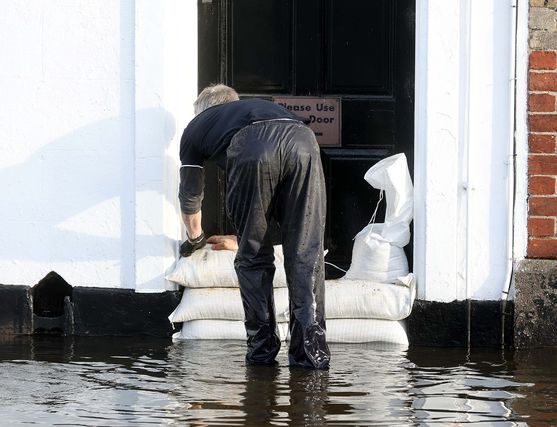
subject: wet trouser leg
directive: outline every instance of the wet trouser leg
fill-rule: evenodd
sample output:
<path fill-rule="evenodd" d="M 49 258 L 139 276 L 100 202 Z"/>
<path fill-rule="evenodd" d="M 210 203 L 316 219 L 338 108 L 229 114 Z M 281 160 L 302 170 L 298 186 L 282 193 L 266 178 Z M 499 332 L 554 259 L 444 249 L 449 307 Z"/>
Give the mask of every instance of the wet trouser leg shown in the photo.
<path fill-rule="evenodd" d="M 283 163 L 283 174 L 277 195 L 277 215 L 281 230 L 285 267 L 289 289 L 290 307 L 289 327 L 290 331 L 289 365 L 296 366 L 328 368 L 330 355 L 325 336 L 324 289 L 324 249 L 323 244 L 326 210 L 325 187 L 319 149 L 313 133 L 310 129 L 304 126 L 298 126 L 294 138 L 287 139 L 284 144 L 285 157 Z"/>
<path fill-rule="evenodd" d="M 280 349 L 280 341 L 276 324 L 273 293 L 274 263 L 273 247 L 269 235 L 269 222 L 271 211 L 273 189 L 271 177 L 278 176 L 268 141 L 263 140 L 266 135 L 261 134 L 262 126 L 250 126 L 240 131 L 233 139 L 227 153 L 227 206 L 228 214 L 238 234 L 239 247 L 235 261 L 235 269 L 238 277 L 245 316 L 245 325 L 247 336 L 247 349 L 246 360 L 250 363 L 272 363 Z"/>
<path fill-rule="evenodd" d="M 326 368 L 329 362 L 329 352 L 325 338 L 323 244 L 325 212 L 324 182 L 318 147 L 310 129 L 299 123 L 272 121 L 248 126 L 240 131 L 233 139 L 228 150 L 227 174 L 228 178 L 227 203 L 228 213 L 239 234 L 239 250 L 235 261 L 246 318 L 245 322 L 248 339 L 247 361 L 268 363 L 274 359 L 280 347 L 275 321 L 272 282 L 274 272 L 272 247 L 267 226 L 272 215 L 278 219 L 281 229 L 290 300 L 290 333 L 289 364 L 300 366 Z"/>

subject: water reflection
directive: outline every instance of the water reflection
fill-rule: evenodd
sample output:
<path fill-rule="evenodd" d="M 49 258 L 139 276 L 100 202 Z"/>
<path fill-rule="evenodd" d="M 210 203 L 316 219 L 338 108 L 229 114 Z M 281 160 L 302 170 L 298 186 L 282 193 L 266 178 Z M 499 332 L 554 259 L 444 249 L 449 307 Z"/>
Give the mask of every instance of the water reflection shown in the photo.
<path fill-rule="evenodd" d="M 410 393 L 413 397 L 413 407 L 416 417 L 431 422 L 484 423 L 512 419 L 512 412 L 507 406 L 507 401 L 516 396 L 510 391 L 521 385 L 507 380 L 503 377 L 508 368 L 504 356 L 499 352 L 478 352 L 472 355 L 459 349 L 431 349 L 427 352 L 411 349 L 407 357 L 416 365 L 411 369 L 414 386 Z"/>
<path fill-rule="evenodd" d="M 285 408 L 288 418 L 292 425 L 307 426 L 318 426 L 326 424 L 328 420 L 328 414 L 333 412 L 337 413 L 348 410 L 349 405 L 335 405 L 329 399 L 329 371 L 310 371 L 297 368 L 290 370 L 289 380 L 288 385 L 289 401 Z"/>
<path fill-rule="evenodd" d="M 279 353 L 279 364 L 271 367 L 249 366 L 244 365 L 244 344 L 240 342 L 214 341 L 196 341 L 173 344 L 167 340 L 143 338 L 69 338 L 33 337 L 4 339 L 0 343 L 0 416 L 6 425 L 21 423 L 87 425 L 223 425 L 254 426 L 387 425 L 392 426 L 466 424 L 524 425 L 528 423 L 557 423 L 557 357 L 554 352 L 509 352 L 477 350 L 470 353 L 463 349 L 405 348 L 373 344 L 331 346 L 333 363 L 329 372 L 287 368 L 287 352 Z"/>

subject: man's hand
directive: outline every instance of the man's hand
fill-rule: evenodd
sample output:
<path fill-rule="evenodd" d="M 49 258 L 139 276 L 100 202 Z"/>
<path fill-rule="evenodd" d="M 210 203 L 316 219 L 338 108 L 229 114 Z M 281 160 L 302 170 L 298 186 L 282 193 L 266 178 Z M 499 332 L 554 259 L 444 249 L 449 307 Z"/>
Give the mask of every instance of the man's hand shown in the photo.
<path fill-rule="evenodd" d="M 234 235 L 213 235 L 207 239 L 207 243 L 213 244 L 212 249 L 215 250 L 226 250 L 237 251 L 238 249 L 237 237 Z"/>
<path fill-rule="evenodd" d="M 207 241 L 203 232 L 202 231 L 201 235 L 194 239 L 187 238 L 185 242 L 184 241 L 180 247 L 180 252 L 181 256 L 185 257 L 189 257 L 193 252 L 204 247 Z"/>

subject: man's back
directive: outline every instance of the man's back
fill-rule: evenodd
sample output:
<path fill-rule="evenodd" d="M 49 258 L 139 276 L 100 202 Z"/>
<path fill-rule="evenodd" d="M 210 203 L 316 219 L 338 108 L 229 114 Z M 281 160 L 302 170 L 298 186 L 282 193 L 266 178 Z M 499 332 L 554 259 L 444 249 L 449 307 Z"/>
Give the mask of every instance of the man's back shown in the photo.
<path fill-rule="evenodd" d="M 188 164 L 202 166 L 202 161 L 208 159 L 214 161 L 224 169 L 226 161 L 226 151 L 232 138 L 239 130 L 253 122 L 283 118 L 301 121 L 305 120 L 286 109 L 269 101 L 258 99 L 247 99 L 227 103 L 211 107 L 196 116 L 185 129 L 181 140 L 180 151 L 180 158 L 183 165 Z"/>

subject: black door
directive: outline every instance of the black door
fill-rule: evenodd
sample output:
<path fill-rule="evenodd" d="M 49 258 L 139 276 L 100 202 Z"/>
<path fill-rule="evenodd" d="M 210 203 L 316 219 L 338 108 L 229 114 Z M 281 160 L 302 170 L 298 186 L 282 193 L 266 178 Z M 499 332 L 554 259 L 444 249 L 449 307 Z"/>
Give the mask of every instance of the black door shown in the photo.
<path fill-rule="evenodd" d="M 415 0 L 199 0 L 199 90 L 211 83 L 222 82 L 235 88 L 242 97 L 260 97 L 271 99 L 276 96 L 340 97 L 341 101 L 341 133 L 338 147 L 323 146 L 321 151 L 327 186 L 328 210 L 325 245 L 330 250 L 326 259 L 344 268 L 349 267 L 354 235 L 368 223 L 378 199 L 378 191 L 372 189 L 362 178 L 367 169 L 380 160 L 395 153 L 405 152 L 411 169 L 413 162 L 414 38 Z M 209 166 L 204 207 L 204 227 L 208 233 L 231 232 L 225 218 L 224 199 L 225 184 L 223 173 Z M 384 207 L 378 213 L 377 222 L 382 222 Z"/>

